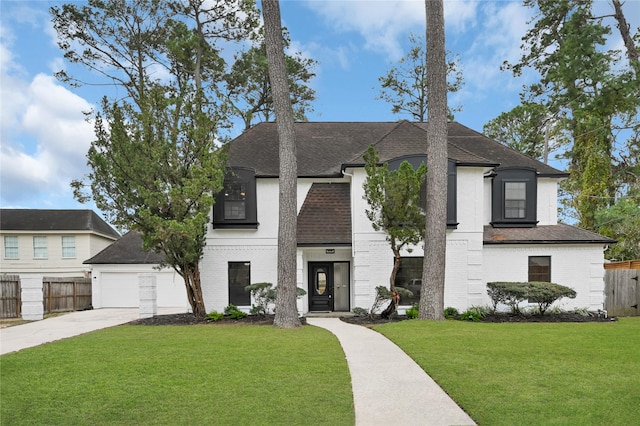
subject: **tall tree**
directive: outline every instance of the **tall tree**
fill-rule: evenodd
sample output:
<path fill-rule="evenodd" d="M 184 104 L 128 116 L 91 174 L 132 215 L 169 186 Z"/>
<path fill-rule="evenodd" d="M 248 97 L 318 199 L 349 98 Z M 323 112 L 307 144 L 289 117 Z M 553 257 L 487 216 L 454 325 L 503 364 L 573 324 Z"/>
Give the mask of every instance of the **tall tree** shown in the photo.
<path fill-rule="evenodd" d="M 511 110 L 502 114 L 486 123 L 483 128 L 483 134 L 501 143 L 527 155 L 547 163 L 549 154 L 558 148 L 562 135 L 557 129 L 556 123 L 558 120 L 551 116 L 544 105 L 537 103 L 524 102 Z"/>
<path fill-rule="evenodd" d="M 426 18 L 426 48 L 427 82 L 430 92 L 428 104 L 427 151 L 427 195 L 424 260 L 423 264 L 422 287 L 420 299 L 419 319 L 444 320 L 444 296 L 446 253 L 446 227 L 448 151 L 447 146 L 448 133 L 447 124 L 447 72 L 443 4 L 443 0 L 425 0 Z"/>
<path fill-rule="evenodd" d="M 257 44 L 238 54 L 230 71 L 225 77 L 226 86 L 225 93 L 230 105 L 233 114 L 243 119 L 245 130 L 249 129 L 257 121 L 272 121 L 274 112 L 271 86 L 269 82 L 265 43 L 263 39 L 259 39 Z M 303 57 L 299 52 L 292 55 L 286 54 L 285 59 L 292 105 L 294 109 L 294 120 L 299 121 L 307 121 L 307 113 L 313 111 L 311 103 L 315 100 L 315 92 L 308 84 L 315 75 L 313 69 L 318 61 Z M 291 43 L 285 30 L 283 39 L 285 48 Z"/>
<path fill-rule="evenodd" d="M 233 16 L 251 21 L 253 14 L 246 2 L 239 0 L 233 4 L 222 0 L 212 3 L 193 0 L 186 3 L 195 21 L 177 15 L 175 4 L 160 0 L 126 2 L 122 0 L 90 0 L 87 5 L 66 4 L 51 9 L 54 27 L 58 33 L 59 45 L 70 62 L 94 70 L 106 80 L 124 90 L 120 99 L 103 99 L 101 112 L 95 114 L 95 139 L 87 155 L 90 172 L 86 179 L 72 182 L 75 196 L 83 202 L 91 197 L 114 225 L 141 232 L 145 248 L 164 254 L 166 264 L 174 268 L 184 279 L 187 296 L 194 314 L 200 316 L 206 314 L 202 294 L 199 267 L 205 241 L 206 226 L 213 203 L 213 194 L 221 189 L 225 160 L 216 142 L 219 128 L 227 120 L 217 101 L 217 87 L 210 82 L 223 72 L 224 61 L 219 56 L 215 43 L 218 38 L 231 39 L 243 36 L 226 20 Z M 71 83 L 79 82 L 62 72 L 60 78 Z M 219 33 L 212 27 L 230 29 Z M 88 184 L 91 195 L 82 192 Z M 251 28 L 254 24 L 247 22 L 244 28 Z"/>
<path fill-rule="evenodd" d="M 300 326 L 296 303 L 297 292 L 297 164 L 293 109 L 291 103 L 285 60 L 279 0 L 262 0 L 264 22 L 266 54 L 279 139 L 279 219 L 278 242 L 278 279 L 274 327 L 291 328 Z"/>
<path fill-rule="evenodd" d="M 532 67 L 541 75 L 541 82 L 527 87 L 525 97 L 530 101 L 544 104 L 553 115 L 564 118 L 558 125 L 568 134 L 571 144 L 567 151 L 570 178 L 561 185 L 567 195 L 565 199 L 566 207 L 575 213 L 580 225 L 588 229 L 595 230 L 595 213 L 614 203 L 621 189 L 620 180 L 624 172 L 615 159 L 616 147 L 622 145 L 617 139 L 621 129 L 636 126 L 640 101 L 640 86 L 635 68 L 622 66 L 619 52 L 605 49 L 606 36 L 611 33 L 610 27 L 603 24 L 603 18 L 592 15 L 592 0 L 567 0 L 563 1 L 543 0 L 527 0 L 524 5 L 539 10 L 532 26 L 523 38 L 523 48 L 525 52 L 517 64 L 506 64 L 517 76 L 525 68 Z"/>
<path fill-rule="evenodd" d="M 425 122 L 427 118 L 429 88 L 427 78 L 427 66 L 425 50 L 425 41 L 423 37 L 410 34 L 409 39 L 411 46 L 409 52 L 401 58 L 397 66 L 393 66 L 388 70 L 386 75 L 378 78 L 381 85 L 380 94 L 376 99 L 384 101 L 392 105 L 392 114 L 409 114 L 414 121 Z M 453 93 L 458 92 L 464 85 L 462 73 L 458 63 L 459 58 L 448 53 L 449 58 L 446 63 L 447 87 L 448 92 Z M 447 110 L 452 120 L 454 113 L 461 111 L 462 106 Z"/>
<path fill-rule="evenodd" d="M 401 251 L 419 243 L 424 238 L 425 216 L 420 195 L 420 190 L 425 178 L 427 170 L 424 163 L 414 170 L 413 166 L 407 161 L 402 162 L 397 170 L 389 170 L 387 163 L 380 165 L 379 158 L 373 146 L 370 146 L 364 157 L 367 176 L 363 186 L 366 200 L 369 206 L 365 213 L 375 231 L 383 231 L 394 255 L 394 263 L 389 282 L 389 288 L 392 295 L 396 294 L 395 280 L 402 261 Z M 387 317 L 394 315 L 398 298 L 394 298 L 382 314 Z"/>

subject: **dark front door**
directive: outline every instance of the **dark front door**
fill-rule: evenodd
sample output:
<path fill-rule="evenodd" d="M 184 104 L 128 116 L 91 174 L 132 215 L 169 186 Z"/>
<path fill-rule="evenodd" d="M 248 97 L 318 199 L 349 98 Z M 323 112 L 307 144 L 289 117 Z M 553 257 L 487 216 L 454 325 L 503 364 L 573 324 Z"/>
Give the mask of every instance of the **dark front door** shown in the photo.
<path fill-rule="evenodd" d="M 333 263 L 318 263 L 314 262 L 309 264 L 309 311 L 333 311 Z"/>

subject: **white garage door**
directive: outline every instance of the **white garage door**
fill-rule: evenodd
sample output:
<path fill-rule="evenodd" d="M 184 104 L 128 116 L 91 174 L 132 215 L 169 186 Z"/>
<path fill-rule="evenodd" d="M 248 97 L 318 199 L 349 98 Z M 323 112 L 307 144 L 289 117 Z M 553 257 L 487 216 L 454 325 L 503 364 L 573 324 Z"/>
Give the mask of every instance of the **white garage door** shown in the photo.
<path fill-rule="evenodd" d="M 102 306 L 106 308 L 115 307 L 121 308 L 128 307 L 139 307 L 139 300 L 138 277 L 136 273 L 104 272 L 101 275 L 102 287 L 101 296 Z"/>

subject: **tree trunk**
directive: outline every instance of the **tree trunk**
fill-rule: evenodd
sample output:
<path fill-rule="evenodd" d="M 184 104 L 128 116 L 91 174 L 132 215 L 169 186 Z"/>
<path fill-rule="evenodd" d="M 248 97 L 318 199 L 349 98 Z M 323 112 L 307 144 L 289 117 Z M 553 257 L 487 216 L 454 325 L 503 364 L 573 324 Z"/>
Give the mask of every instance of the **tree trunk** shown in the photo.
<path fill-rule="evenodd" d="M 180 271 L 176 271 L 183 277 L 187 293 L 187 297 L 191 307 L 194 316 L 199 317 L 204 317 L 206 314 L 206 310 L 203 299 L 199 268 L 197 264 L 193 265 L 186 265 Z"/>
<path fill-rule="evenodd" d="M 274 107 L 279 138 L 279 220 L 278 243 L 278 278 L 274 327 L 291 328 L 300 326 L 296 303 L 297 272 L 296 267 L 297 241 L 297 166 L 293 111 L 291 104 L 285 64 L 279 0 L 262 0 L 267 60 Z"/>
<path fill-rule="evenodd" d="M 419 319 L 444 320 L 444 292 L 446 245 L 447 155 L 447 91 L 443 4 L 443 0 L 425 0 L 426 16 L 426 33 L 427 47 L 426 51 L 428 100 L 427 157 L 427 193 L 425 247 L 419 314 Z"/>
<path fill-rule="evenodd" d="M 395 290 L 395 280 L 399 269 L 401 264 L 401 256 L 399 250 L 394 249 L 394 263 L 392 271 L 390 278 L 390 291 L 393 297 L 392 297 L 388 306 L 381 313 L 381 318 L 391 318 L 395 315 L 397 311 L 397 307 L 399 299 Z"/>
<path fill-rule="evenodd" d="M 638 70 L 639 52 L 630 33 L 630 27 L 626 20 L 619 0 L 611 0 L 615 10 L 614 18 L 616 19 L 618 28 L 627 50 L 627 56 L 632 66 Z"/>

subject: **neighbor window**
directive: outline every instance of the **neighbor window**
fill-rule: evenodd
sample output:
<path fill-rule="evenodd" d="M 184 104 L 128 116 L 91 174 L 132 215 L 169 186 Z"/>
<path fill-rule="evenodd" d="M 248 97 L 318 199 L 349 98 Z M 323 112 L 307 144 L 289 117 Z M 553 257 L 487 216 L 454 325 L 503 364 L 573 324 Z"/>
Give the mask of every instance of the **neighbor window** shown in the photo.
<path fill-rule="evenodd" d="M 75 236 L 62 236 L 62 258 L 76 258 L 76 245 Z"/>
<path fill-rule="evenodd" d="M 530 256 L 528 264 L 528 281 L 551 282 L 551 256 Z"/>
<path fill-rule="evenodd" d="M 251 169 L 236 167 L 229 171 L 225 177 L 223 190 L 216 195 L 213 216 L 213 228 L 246 228 L 253 229 L 257 228 L 256 187 L 255 172 Z"/>
<path fill-rule="evenodd" d="M 402 257 L 400 267 L 397 273 L 395 281 L 395 286 L 398 288 L 404 288 L 409 290 L 414 294 L 409 298 L 401 296 L 400 305 L 411 305 L 415 303 L 419 303 L 420 297 L 420 293 L 422 282 L 423 257 Z"/>
<path fill-rule="evenodd" d="M 4 236 L 4 259 L 18 259 L 19 257 L 18 236 Z"/>
<path fill-rule="evenodd" d="M 533 227 L 537 224 L 536 213 L 537 176 L 535 169 L 521 168 L 506 168 L 502 169 L 497 169 L 494 177 L 493 175 L 492 196 L 492 219 L 491 224 L 495 227 Z"/>
<path fill-rule="evenodd" d="M 228 262 L 229 303 L 238 306 L 251 306 L 251 294 L 245 290 L 245 287 L 251 284 L 250 273 L 250 262 Z"/>
<path fill-rule="evenodd" d="M 47 246 L 47 236 L 34 236 L 33 238 L 34 258 L 39 259 L 45 259 L 48 257 Z"/>

